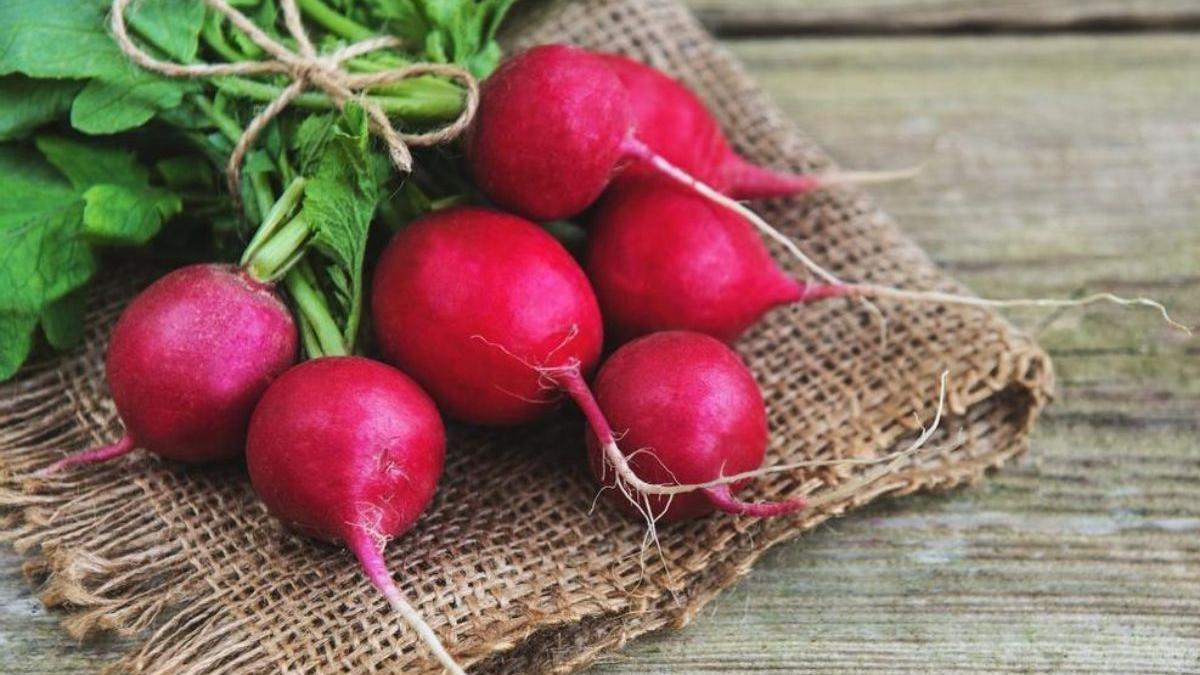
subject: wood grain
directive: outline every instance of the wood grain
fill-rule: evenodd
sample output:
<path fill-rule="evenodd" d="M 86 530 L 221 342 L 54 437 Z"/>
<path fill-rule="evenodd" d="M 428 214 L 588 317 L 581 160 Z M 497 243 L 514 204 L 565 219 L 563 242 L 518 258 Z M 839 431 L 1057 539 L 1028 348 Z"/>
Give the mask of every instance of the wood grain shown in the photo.
<path fill-rule="evenodd" d="M 1192 0 L 760 0 L 751 2 L 731 0 L 685 0 L 710 29 L 723 36 L 747 35 L 856 34 L 1030 32 L 1035 33 L 1072 31 L 1091 32 L 1175 30 L 1200 26 L 1200 4 Z"/>
<path fill-rule="evenodd" d="M 880 505 L 838 522 L 804 542 L 773 552 L 737 589 L 719 599 L 709 614 L 678 635 L 644 640 L 594 671 L 599 673 L 652 672 L 907 672 L 1185 672 L 1195 670 L 1200 619 L 1200 518 L 1186 504 L 1186 484 L 1200 479 L 1193 436 L 1167 431 L 1149 433 L 1125 430 L 1100 437 L 1092 429 L 1050 424 L 1040 429 L 1036 459 L 1004 472 L 976 488 L 947 497 L 930 496 Z M 1172 482 L 1162 476 L 1191 461 L 1191 470 Z"/>
<path fill-rule="evenodd" d="M 1012 314 L 1052 351 L 1062 391 L 1037 428 L 1030 457 L 972 489 L 881 503 L 769 554 L 737 588 L 721 597 L 687 630 L 641 639 L 595 668 L 596 673 L 693 672 L 857 672 L 868 669 L 896 672 L 1198 672 L 1200 666 L 1200 345 L 1168 331 L 1150 314 L 1138 310 Z M 979 292 L 992 296 L 1059 295 L 1103 289 L 1162 298 L 1192 325 L 1200 322 L 1200 44 L 1191 34 L 828 40 L 737 40 L 728 44 L 795 120 L 848 167 L 886 167 L 934 159 L 918 181 L 871 190 L 883 205 L 938 261 Z M 868 25 L 927 15 L 926 25 L 948 25 L 984 11 L 1097 16 L 1103 6 L 1146 22 L 1196 8 L 1195 2 L 969 2 L 965 0 L 743 2 L 692 0 L 706 15 L 784 11 L 814 22 L 821 16 Z M 117 652 L 118 640 L 75 645 L 28 592 L 12 550 L 0 547 L 0 673 L 90 672 Z"/>
<path fill-rule="evenodd" d="M 0 672 L 9 675 L 42 675 L 95 672 L 104 664 L 117 658 L 121 653 L 119 640 L 112 638 L 101 638 L 82 645 L 75 643 L 59 625 L 59 617 L 55 612 L 47 611 L 34 595 L 20 573 L 21 559 L 9 547 L 0 548 Z"/>
<path fill-rule="evenodd" d="M 648 637 L 594 668 L 595 673 L 724 672 L 1197 672 L 1200 657 L 1200 350 L 1144 312 L 1105 311 L 1012 315 L 1040 337 L 1055 359 L 1062 391 L 1035 431 L 1031 456 L 973 489 L 880 504 L 770 554 L 742 583 L 681 633 Z M 980 293 L 996 296 L 1060 295 L 1103 289 L 1162 298 L 1192 325 L 1200 323 L 1200 165 L 1200 45 L 1192 36 L 1146 36 L 733 41 L 731 48 L 793 117 L 847 166 L 876 167 L 921 161 L 936 146 L 932 164 L 918 181 L 871 190 L 883 205 L 939 262 Z"/>

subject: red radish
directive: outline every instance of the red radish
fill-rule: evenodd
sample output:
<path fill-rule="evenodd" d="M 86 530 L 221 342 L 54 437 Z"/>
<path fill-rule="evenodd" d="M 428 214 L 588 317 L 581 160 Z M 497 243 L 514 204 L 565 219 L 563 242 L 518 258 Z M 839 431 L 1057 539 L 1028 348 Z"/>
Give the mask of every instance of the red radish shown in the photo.
<path fill-rule="evenodd" d="M 565 368 L 590 373 L 598 361 L 602 345 L 602 325 L 598 305 L 584 272 L 567 251 L 548 233 L 526 220 L 496 211 L 472 207 L 454 207 L 427 215 L 400 231 L 381 254 L 374 277 L 371 302 L 374 325 L 383 357 L 418 380 L 449 416 L 477 424 L 512 425 L 530 421 L 552 410 L 559 397 L 547 374 Z"/>
<path fill-rule="evenodd" d="M 639 336 L 663 330 L 691 330 L 732 342 L 771 308 L 801 300 L 828 297 L 844 291 L 848 286 L 805 286 L 778 268 L 762 241 L 737 214 L 697 197 L 694 193 L 660 181 L 632 180 L 612 185 L 591 215 L 584 266 L 599 299 L 608 339 L 617 346 Z"/>
<path fill-rule="evenodd" d="M 714 338 L 688 331 L 665 331 L 638 338 L 615 351 L 599 370 L 592 393 L 579 377 L 565 383 L 588 420 L 587 442 L 591 470 L 621 512 L 646 518 L 653 539 L 655 521 L 692 518 L 717 510 L 766 518 L 783 515 L 838 499 L 889 474 L 932 439 L 939 426 L 944 408 L 948 373 L 943 372 L 934 420 L 904 449 L 880 457 L 812 459 L 761 468 L 768 436 L 763 399 L 751 374 L 735 352 Z M 753 478 L 805 468 L 840 465 L 876 465 L 810 502 L 802 498 L 751 504 L 733 494 Z"/>
<path fill-rule="evenodd" d="M 444 666 L 452 672 L 462 673 L 429 627 L 403 597 L 387 568 L 381 551 L 388 540 L 409 530 L 432 500 L 443 467 L 446 441 L 444 428 L 433 401 L 411 379 L 391 367 L 360 357 L 325 357 L 305 362 L 284 373 L 266 390 L 253 413 L 246 443 L 247 465 L 253 487 L 270 512 L 288 526 L 305 535 L 325 541 L 345 544 L 356 556 L 368 578 L 417 631 Z"/>
<path fill-rule="evenodd" d="M 593 293 L 582 270 L 558 242 L 536 225 L 517 217 L 478 207 L 456 207 L 426 215 L 399 232 L 381 255 L 372 286 L 373 321 L 380 349 L 386 359 L 412 375 L 449 415 L 477 424 L 510 425 L 530 421 L 550 411 L 564 392 L 580 406 L 597 435 L 612 443 L 612 434 L 584 379 L 598 361 L 602 340 L 601 318 Z M 756 406 L 760 440 L 765 438 L 762 401 L 744 367 L 730 351 L 709 338 L 701 338 L 720 347 L 726 361 L 713 369 L 737 367 L 742 379 L 729 376 L 736 387 L 723 395 L 734 411 Z M 623 475 L 622 486 L 630 486 L 648 496 L 681 493 L 695 488 L 672 484 L 658 485 L 637 479 L 615 447 L 609 458 Z M 757 515 L 774 515 L 773 509 L 792 507 L 742 505 L 730 496 L 723 507 Z M 712 490 L 706 501 L 720 500 L 726 495 L 718 484 Z M 721 384 L 714 380 L 710 400 L 717 401 Z M 675 403 L 685 409 L 694 402 L 684 396 Z M 714 424 L 714 438 L 722 427 Z M 730 467 L 742 468 L 740 460 Z"/>
<path fill-rule="evenodd" d="M 632 341 L 614 353 L 604 364 L 594 382 L 595 402 L 613 428 L 622 433 L 620 443 L 624 450 L 616 451 L 616 442 L 604 424 L 594 425 L 587 435 L 591 471 L 602 484 L 614 489 L 623 476 L 615 471 L 608 452 L 621 452 L 637 478 L 657 486 L 697 485 L 760 468 L 768 441 L 768 430 L 763 399 L 752 375 L 735 352 L 713 338 L 696 333 L 677 331 L 657 333 Z M 748 482 L 748 478 L 671 495 L 635 493 L 636 502 L 626 490 L 608 490 L 613 502 L 626 514 L 650 513 L 665 521 L 696 517 L 717 510 L 766 518 L 793 512 L 806 507 L 803 498 L 773 503 L 747 503 L 733 494 Z"/>
<path fill-rule="evenodd" d="M 620 54 L 595 53 L 618 78 L 628 95 L 638 138 L 650 148 L 678 167 L 718 190 L 730 194 L 737 172 L 733 167 L 738 161 L 752 167 L 732 151 L 718 124 L 695 94 L 662 72 Z M 647 177 L 659 175 L 651 166 L 635 163 L 622 169 L 621 177 Z"/>
<path fill-rule="evenodd" d="M 629 94 L 637 138 L 651 150 L 700 181 L 736 199 L 762 199 L 803 193 L 837 184 L 875 182 L 906 177 L 913 172 L 797 174 L 761 167 L 745 159 L 732 149 L 719 124 L 698 96 L 681 83 L 660 71 L 633 59 L 619 54 L 597 53 L 617 76 Z M 618 179 L 659 175 L 657 170 L 641 161 L 621 169 Z"/>
<path fill-rule="evenodd" d="M 477 115 L 466 144 L 468 167 L 481 190 L 496 203 L 528 217 L 545 220 L 568 218 L 583 211 L 600 195 L 620 169 L 634 161 L 690 189 L 710 201 L 742 216 L 761 232 L 781 244 L 810 271 L 830 286 L 844 283 L 813 260 L 798 245 L 744 205 L 693 176 L 651 149 L 637 134 L 637 121 L 629 92 L 603 58 L 579 48 L 563 45 L 542 45 L 516 55 L 495 72 L 483 86 Z M 913 291 L 866 284 L 852 284 L 855 295 L 924 302 L 945 302 L 976 306 L 1006 307 L 1013 306 L 1063 307 L 1102 302 L 1143 305 L 1156 308 L 1173 327 L 1191 332 L 1172 320 L 1161 304 L 1145 298 L 1125 299 L 1104 292 L 1078 300 L 1031 299 L 1011 300 L 986 300 L 939 292 Z"/>
<path fill-rule="evenodd" d="M 655 180 L 627 180 L 612 186 L 590 216 L 585 264 L 602 309 L 609 341 L 616 346 L 638 336 L 662 330 L 693 330 L 731 343 L 771 308 L 797 302 L 809 303 L 835 297 L 890 298 L 905 301 L 929 301 L 971 306 L 1025 306 L 1068 307 L 1100 301 L 1151 306 L 1159 310 L 1171 325 L 1188 330 L 1172 321 L 1159 304 L 1145 298 L 1127 299 L 1102 293 L 1075 300 L 992 300 L 931 291 L 910 291 L 869 284 L 844 282 L 816 267 L 826 281 L 806 284 L 789 277 L 774 261 L 760 239 L 741 217 L 689 190 Z"/>
<path fill-rule="evenodd" d="M 180 268 L 159 279 L 135 297 L 119 318 L 110 341 L 106 363 L 107 378 L 114 403 L 127 431 L 115 444 L 73 454 L 42 470 L 43 475 L 74 465 L 111 459 L 141 447 L 168 459 L 196 463 L 229 459 L 240 455 L 253 406 L 271 381 L 296 361 L 297 331 L 287 307 L 268 286 L 253 279 L 243 270 L 233 266 L 206 264 Z"/>
<path fill-rule="evenodd" d="M 695 96 L 666 76 L 622 57 L 599 55 L 568 45 L 542 45 L 520 53 L 503 64 L 483 85 L 476 121 L 467 136 L 468 167 L 478 187 L 498 205 L 535 220 L 571 218 L 589 206 L 621 170 L 640 174 L 657 173 L 692 186 L 698 181 L 714 193 L 726 188 L 742 196 L 767 196 L 805 191 L 838 183 L 888 180 L 911 173 L 786 176 L 752 166 L 733 153 L 711 116 Z M 731 208 L 744 208 L 720 194 L 716 198 Z"/>
<path fill-rule="evenodd" d="M 604 62 L 582 49 L 564 45 L 547 45 L 530 49 L 506 61 L 483 85 L 476 119 L 466 138 L 468 165 L 477 186 L 498 205 L 534 220 L 552 220 L 570 217 L 582 211 L 601 194 L 621 161 L 627 158 L 625 142 L 632 138 L 633 118 L 629 97 L 621 83 Z"/>

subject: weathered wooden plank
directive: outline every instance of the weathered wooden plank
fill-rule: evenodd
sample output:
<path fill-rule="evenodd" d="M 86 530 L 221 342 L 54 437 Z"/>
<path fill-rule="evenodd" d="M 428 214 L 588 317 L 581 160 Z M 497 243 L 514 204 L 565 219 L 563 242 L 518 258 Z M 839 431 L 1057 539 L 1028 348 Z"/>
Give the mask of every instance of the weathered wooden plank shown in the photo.
<path fill-rule="evenodd" d="M 1200 186 L 1200 131 L 1194 111 L 1200 102 L 1200 41 L 1179 36 L 876 40 L 739 42 L 734 50 L 795 119 L 848 167 L 881 167 L 933 158 L 924 175 L 910 183 L 873 189 L 883 206 L 942 264 L 982 294 L 1000 297 L 1057 296 L 1104 289 L 1131 295 L 1152 295 L 1175 307 L 1186 323 L 1200 324 L 1200 222 L 1196 188 Z M 1105 387 L 1149 386 L 1177 394 L 1200 394 L 1200 361 L 1186 352 L 1196 346 L 1143 310 L 1013 314 L 1052 350 L 1069 396 L 1092 396 L 1091 389 L 1072 393 L 1071 384 Z M 1180 404 L 1195 411 L 1195 398 Z"/>
<path fill-rule="evenodd" d="M 0 672 L 9 675 L 43 675 L 94 672 L 102 664 L 112 660 L 120 653 L 117 649 L 119 641 L 109 638 L 103 638 L 81 645 L 74 643 L 58 624 L 61 618 L 55 612 L 47 611 L 34 595 L 20 573 L 21 559 L 6 545 L 0 548 Z"/>
<path fill-rule="evenodd" d="M 960 0 L 754 0 L 685 0 L 688 4 L 711 29 L 722 35 L 875 34 L 926 32 L 1036 32 L 1136 30 L 1196 28 L 1200 24 L 1200 7 L 1192 0 Z"/>
<path fill-rule="evenodd" d="M 774 551 L 733 591 L 720 598 L 697 622 L 678 634 L 649 637 L 595 668 L 596 673 L 651 672 L 864 672 L 1190 672 L 1200 663 L 1200 511 L 1194 503 L 1195 484 L 1200 477 L 1195 434 L 1164 431 L 1119 430 L 1115 432 L 1051 423 L 1038 433 L 1036 456 L 998 474 L 975 490 L 889 502 L 839 521 L 800 542 Z M 1191 467 L 1178 483 L 1144 474 L 1146 465 L 1166 472 L 1178 467 Z M 1128 468 L 1141 465 L 1144 475 L 1130 475 Z"/>
<path fill-rule="evenodd" d="M 596 667 L 594 672 L 971 672 L 1194 672 L 1200 668 L 1200 367 L 1195 343 L 1164 330 L 1148 312 L 1106 311 L 1016 315 L 1054 354 L 1062 391 L 1034 436 L 1032 456 L 973 489 L 882 504 L 772 553 L 742 582 L 682 633 L 648 637 Z M 939 149 L 926 174 L 913 183 L 872 189 L 885 208 L 945 266 L 981 293 L 999 296 L 1055 295 L 1102 288 L 1163 298 L 1192 324 L 1200 323 L 1200 130 L 1194 112 L 1200 101 L 1200 44 L 1187 36 L 1109 37 L 733 42 L 733 50 L 800 124 L 848 166 L 877 167 L 921 160 L 935 143 Z"/>

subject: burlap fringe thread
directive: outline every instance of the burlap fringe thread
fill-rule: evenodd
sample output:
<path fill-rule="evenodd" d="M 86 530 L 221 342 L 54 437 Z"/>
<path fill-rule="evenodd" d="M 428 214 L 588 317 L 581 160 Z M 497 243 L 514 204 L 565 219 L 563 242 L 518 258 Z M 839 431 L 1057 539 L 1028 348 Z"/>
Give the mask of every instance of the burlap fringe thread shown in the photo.
<path fill-rule="evenodd" d="M 644 527 L 602 506 L 588 513 L 595 488 L 583 464 L 579 420 L 569 416 L 541 427 L 500 432 L 453 428 L 447 469 L 438 499 L 415 530 L 389 546 L 389 563 L 404 590 L 460 662 L 478 672 L 568 672 L 648 631 L 685 625 L 709 600 L 746 572 L 766 549 L 875 498 L 969 483 L 1023 450 L 1027 432 L 1053 387 L 1049 361 L 1036 345 L 998 318 L 976 309 L 883 305 L 893 332 L 887 352 L 880 351 L 877 330 L 849 304 L 829 304 L 774 312 L 739 346 L 765 389 L 773 432 L 770 462 L 874 456 L 894 451 L 915 436 L 914 410 L 930 418 L 940 370 L 952 369 L 944 430 L 965 433 L 966 443 L 948 449 L 937 440 L 890 476 L 821 509 L 774 521 L 717 517 L 661 528 L 662 556 L 639 557 Z M 21 478 L 67 451 L 108 441 L 120 431 L 104 387 L 102 359 L 109 328 L 134 288 L 121 272 L 97 289 L 83 352 L 42 360 L 0 390 L 0 536 L 28 557 L 25 569 L 46 605 L 66 608 L 64 626 L 75 638 L 110 630 L 138 639 L 133 651 L 111 669 L 155 673 L 365 672 L 430 669 L 428 658 L 358 571 L 351 555 L 283 534 L 257 503 L 239 466 L 185 471 L 137 453 L 124 460 L 39 482 Z M 741 150 L 758 160 L 799 170 L 828 169 L 828 159 L 795 134 L 739 67 L 708 38 L 685 10 L 669 0 L 594 0 L 571 4 L 517 36 L 520 44 L 563 39 L 637 56 L 682 77 L 709 101 Z M 767 205 L 766 217 L 821 252 L 822 263 L 852 278 L 960 292 L 859 193 L 840 192 Z M 755 498 L 826 494 L 867 467 L 842 466 L 755 481 Z"/>

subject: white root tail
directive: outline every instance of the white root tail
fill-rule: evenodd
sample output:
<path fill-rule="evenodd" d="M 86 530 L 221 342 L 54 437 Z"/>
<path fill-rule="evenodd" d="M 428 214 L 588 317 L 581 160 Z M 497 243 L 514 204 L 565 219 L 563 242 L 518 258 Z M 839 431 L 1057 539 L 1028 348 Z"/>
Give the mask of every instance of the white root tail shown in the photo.
<path fill-rule="evenodd" d="M 618 445 L 612 430 L 581 375 L 577 363 L 555 369 L 542 369 L 542 374 L 553 379 L 572 397 L 580 408 L 601 445 L 606 463 L 616 472 L 616 485 L 635 505 L 639 504 L 637 497 L 646 498 L 653 496 L 670 497 L 674 495 L 726 486 L 748 479 L 805 468 L 851 465 L 873 465 L 887 463 L 886 471 L 868 473 L 869 480 L 857 479 L 853 483 L 859 487 L 887 474 L 890 470 L 922 448 L 939 428 L 944 411 L 949 371 L 941 373 L 938 401 L 933 421 L 906 449 L 877 458 L 857 459 L 808 460 L 772 466 L 720 477 L 707 482 L 688 484 L 662 484 L 650 483 L 639 477 Z"/>
<path fill-rule="evenodd" d="M 603 443 L 605 458 L 615 471 L 620 480 L 641 494 L 667 496 L 727 485 L 749 479 L 806 468 L 852 465 L 876 465 L 888 462 L 887 470 L 865 482 L 869 483 L 890 472 L 892 468 L 921 449 L 939 428 L 944 410 L 948 372 L 942 372 L 940 379 L 940 392 L 934 418 L 929 427 L 923 427 L 922 433 L 905 449 L 879 457 L 858 459 L 854 458 L 823 460 L 811 460 L 775 465 L 741 473 L 723 476 L 707 482 L 692 484 L 655 484 L 644 481 L 635 473 L 615 441 L 611 439 Z"/>
<path fill-rule="evenodd" d="M 437 636 L 416 610 L 409 604 L 395 584 L 391 584 L 382 590 L 390 606 L 400 614 L 404 619 L 418 634 L 422 641 L 448 673 L 452 675 L 465 675 L 465 671 L 447 651 Z"/>
<path fill-rule="evenodd" d="M 1006 308 L 1023 307 L 1048 308 L 1078 307 L 1098 303 L 1109 303 L 1121 306 L 1144 306 L 1157 310 L 1168 325 L 1191 336 L 1192 329 L 1174 320 L 1161 303 L 1145 297 L 1127 298 L 1108 293 L 1098 293 L 1077 299 L 987 299 L 942 292 L 908 290 L 876 285 L 844 282 L 805 253 L 796 242 L 771 225 L 746 205 L 721 193 L 670 162 L 636 139 L 631 137 L 625 141 L 624 150 L 631 156 L 649 163 L 657 170 L 713 202 L 731 210 L 747 220 L 766 236 L 781 245 L 809 271 L 830 285 L 847 287 L 847 295 L 862 298 L 883 298 L 911 302 L 931 302 L 973 307 Z M 831 173 L 833 181 L 824 186 L 855 182 L 873 182 L 870 180 L 853 180 L 869 174 Z M 890 174 L 879 172 L 882 181 L 906 176 L 904 171 Z"/>
<path fill-rule="evenodd" d="M 925 163 L 910 167 L 890 170 L 866 171 L 831 171 L 814 173 L 815 184 L 820 189 L 846 185 L 860 185 L 883 184 L 915 178 L 925 170 Z"/>
<path fill-rule="evenodd" d="M 384 560 L 378 538 L 367 527 L 355 526 L 346 543 L 358 559 L 369 580 L 384 596 L 390 605 L 417 634 L 421 641 L 446 671 L 452 675 L 465 675 L 465 671 L 449 653 L 437 635 L 422 617 L 409 603 L 393 580 Z"/>

